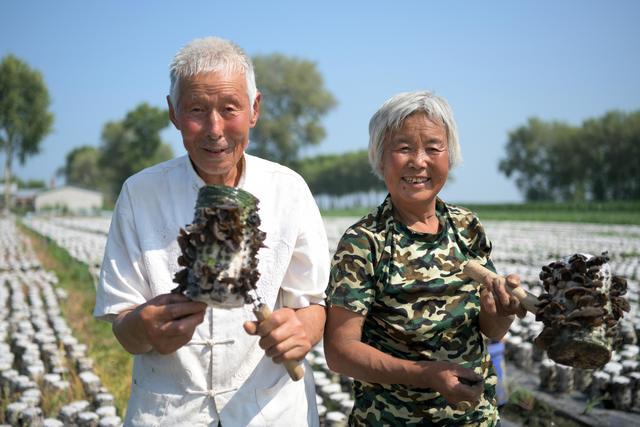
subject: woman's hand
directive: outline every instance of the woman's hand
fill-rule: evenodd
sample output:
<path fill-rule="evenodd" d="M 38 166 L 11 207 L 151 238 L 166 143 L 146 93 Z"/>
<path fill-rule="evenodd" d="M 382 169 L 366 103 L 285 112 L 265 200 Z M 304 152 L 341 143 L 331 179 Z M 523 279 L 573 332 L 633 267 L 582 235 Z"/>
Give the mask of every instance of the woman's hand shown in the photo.
<path fill-rule="evenodd" d="M 512 293 L 508 291 L 506 287 L 515 288 L 520 287 L 520 279 L 518 275 L 510 274 L 506 278 L 498 277 L 491 279 L 487 279 L 480 291 L 480 301 L 482 310 L 493 316 L 506 317 L 514 315 L 521 317 L 525 317 L 526 311 L 521 305 L 519 301 Z"/>
<path fill-rule="evenodd" d="M 331 370 L 366 382 L 385 384 L 404 384 L 412 387 L 429 388 L 439 392 L 451 405 L 456 406 L 462 402 L 468 402 L 472 407 L 476 405 L 483 391 L 483 378 L 472 370 L 451 362 L 437 361 L 412 361 L 397 358 L 381 351 L 361 341 L 361 333 L 364 321 L 364 316 L 339 307 L 329 307 L 324 342 L 326 360 Z"/>
<path fill-rule="evenodd" d="M 483 282 L 483 286 L 480 290 L 480 303 L 481 307 L 480 318 L 480 328 L 483 334 L 489 338 L 495 340 L 500 340 L 505 335 L 514 319 L 515 313 L 520 317 L 525 317 L 526 311 L 520 304 L 519 300 L 506 289 L 505 286 L 515 288 L 519 286 L 520 282 L 519 276 L 511 274 L 506 277 L 488 278 Z"/>
<path fill-rule="evenodd" d="M 477 374 L 472 370 L 450 362 L 424 362 L 425 366 L 426 375 L 430 376 L 429 381 L 425 382 L 424 386 L 429 387 L 440 393 L 446 400 L 451 405 L 455 407 L 462 402 L 469 402 L 472 407 L 476 406 L 484 390 L 484 384 L 483 377 Z"/>

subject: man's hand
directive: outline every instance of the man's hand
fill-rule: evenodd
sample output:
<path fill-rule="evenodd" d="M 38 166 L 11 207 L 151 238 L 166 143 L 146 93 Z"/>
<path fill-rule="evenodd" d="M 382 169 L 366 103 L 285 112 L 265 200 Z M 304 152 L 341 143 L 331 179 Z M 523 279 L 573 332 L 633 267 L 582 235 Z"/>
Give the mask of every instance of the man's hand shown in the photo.
<path fill-rule="evenodd" d="M 161 294 L 133 309 L 119 314 L 113 324 L 113 332 L 126 350 L 134 354 L 139 354 L 154 350 L 161 354 L 168 354 L 174 352 L 190 341 L 197 326 L 203 321 L 207 306 L 203 303 L 192 301 L 182 295 L 174 294 Z"/>
<path fill-rule="evenodd" d="M 246 332 L 251 335 L 257 335 L 261 337 L 259 343 L 260 347 L 264 349 L 267 356 L 271 357 L 276 364 L 291 360 L 299 361 L 303 359 L 310 350 L 314 344 L 308 336 L 304 326 L 294 310 L 289 308 L 282 308 L 273 312 L 270 318 L 258 324 L 258 322 L 245 322 L 243 326 Z"/>

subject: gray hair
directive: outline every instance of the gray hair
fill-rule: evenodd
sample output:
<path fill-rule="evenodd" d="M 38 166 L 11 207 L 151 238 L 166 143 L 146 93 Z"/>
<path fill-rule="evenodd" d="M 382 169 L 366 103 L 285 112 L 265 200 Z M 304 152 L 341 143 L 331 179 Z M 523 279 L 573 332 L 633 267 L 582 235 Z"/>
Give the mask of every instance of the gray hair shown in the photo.
<path fill-rule="evenodd" d="M 458 138 L 457 128 L 451 108 L 446 100 L 428 91 L 415 91 L 397 94 L 386 101 L 372 117 L 369 123 L 369 142 L 368 151 L 369 161 L 373 171 L 379 178 L 384 179 L 381 165 L 385 140 L 390 130 L 399 128 L 407 117 L 415 113 L 425 113 L 429 119 L 441 122 L 445 127 L 447 134 L 447 139 L 449 158 L 449 167 L 454 169 L 462 160 Z"/>
<path fill-rule="evenodd" d="M 218 37 L 206 37 L 192 41 L 178 51 L 170 65 L 170 99 L 174 108 L 178 108 L 180 85 L 183 79 L 192 77 L 198 74 L 213 72 L 220 72 L 226 75 L 232 72 L 242 72 L 246 78 L 247 93 L 251 110 L 253 113 L 253 106 L 257 93 L 254 71 L 252 61 L 241 48 L 232 42 Z"/>

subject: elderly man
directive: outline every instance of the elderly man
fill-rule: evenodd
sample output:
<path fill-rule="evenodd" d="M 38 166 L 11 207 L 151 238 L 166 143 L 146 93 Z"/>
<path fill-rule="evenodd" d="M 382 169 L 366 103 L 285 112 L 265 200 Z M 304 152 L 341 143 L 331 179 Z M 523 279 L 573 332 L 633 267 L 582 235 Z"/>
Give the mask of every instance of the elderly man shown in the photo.
<path fill-rule="evenodd" d="M 246 154 L 250 129 L 256 125 L 260 111 L 260 95 L 256 88 L 252 63 L 245 53 L 233 43 L 219 38 L 206 38 L 192 41 L 177 53 L 171 65 L 171 89 L 167 98 L 171 120 L 181 134 L 187 155 L 159 164 L 135 174 L 126 181 L 117 202 L 110 230 L 97 293 L 95 316 L 112 322 L 114 334 L 125 349 L 135 355 L 132 386 L 125 424 L 130 425 L 313 425 L 318 423 L 312 372 L 307 368 L 304 381 L 292 382 L 282 365 L 283 361 L 302 360 L 322 336 L 325 319 L 323 293 L 328 277 L 328 246 L 320 214 L 307 186 L 300 176 L 283 166 Z M 256 287 L 261 299 L 274 309 L 272 317 L 257 325 L 250 306 L 228 309 L 206 306 L 170 292 L 180 252 L 176 239 L 180 228 L 192 220 L 198 189 L 206 184 L 220 184 L 242 188 L 260 199 L 261 229 L 266 232 L 266 247 L 258 253 L 260 277 Z"/>

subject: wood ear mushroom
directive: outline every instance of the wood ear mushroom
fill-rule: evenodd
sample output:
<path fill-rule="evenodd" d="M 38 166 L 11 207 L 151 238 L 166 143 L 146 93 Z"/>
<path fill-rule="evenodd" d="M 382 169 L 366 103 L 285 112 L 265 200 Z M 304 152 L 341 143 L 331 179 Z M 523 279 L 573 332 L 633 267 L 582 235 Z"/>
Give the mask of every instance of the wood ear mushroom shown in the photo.
<path fill-rule="evenodd" d="M 546 351 L 551 359 L 558 363 L 583 369 L 593 369 L 602 367 L 610 360 L 612 349 L 618 334 L 618 322 L 625 312 L 629 312 L 629 302 L 623 297 L 627 289 L 626 279 L 612 275 L 609 267 L 607 253 L 598 256 L 576 254 L 543 267 L 540 276 L 545 292 L 538 297 L 520 288 L 512 289 L 507 286 L 507 290 L 520 300 L 521 305 L 528 311 L 536 314 L 536 320 L 543 322 L 544 328 L 535 340 L 535 345 Z M 476 281 L 482 283 L 486 277 L 499 277 L 473 260 L 467 262 L 463 268 L 464 273 Z"/>
<path fill-rule="evenodd" d="M 258 200 L 251 194 L 241 189 L 217 185 L 209 185 L 201 188 L 198 193 L 193 222 L 180 231 L 177 241 L 182 252 L 177 261 L 184 268 L 176 273 L 173 280 L 178 286 L 171 291 L 183 295 L 193 300 L 200 301 L 213 306 L 228 308 L 240 307 L 246 304 L 254 304 L 253 310 L 259 323 L 267 320 L 271 315 L 271 309 L 261 301 L 256 291 L 259 276 L 257 255 L 260 248 L 264 247 L 265 233 L 259 229 Z M 283 364 L 294 382 L 304 377 L 304 368 L 300 362 L 288 361 Z"/>

